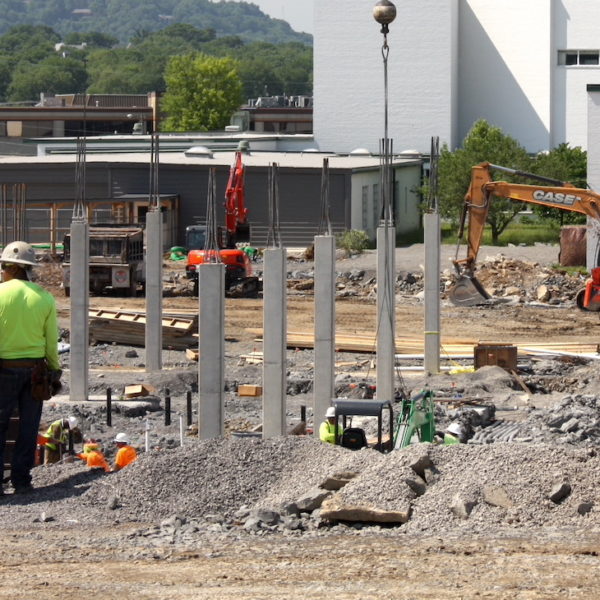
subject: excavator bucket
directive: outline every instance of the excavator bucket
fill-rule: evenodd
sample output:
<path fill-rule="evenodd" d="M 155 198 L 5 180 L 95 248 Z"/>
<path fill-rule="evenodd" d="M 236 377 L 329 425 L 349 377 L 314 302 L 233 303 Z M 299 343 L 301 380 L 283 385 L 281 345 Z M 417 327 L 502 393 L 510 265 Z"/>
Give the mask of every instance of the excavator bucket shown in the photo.
<path fill-rule="evenodd" d="M 457 306 L 472 306 L 480 304 L 492 298 L 483 287 L 481 283 L 473 276 L 463 275 L 459 276 L 457 281 L 448 292 L 448 296 L 451 302 Z"/>

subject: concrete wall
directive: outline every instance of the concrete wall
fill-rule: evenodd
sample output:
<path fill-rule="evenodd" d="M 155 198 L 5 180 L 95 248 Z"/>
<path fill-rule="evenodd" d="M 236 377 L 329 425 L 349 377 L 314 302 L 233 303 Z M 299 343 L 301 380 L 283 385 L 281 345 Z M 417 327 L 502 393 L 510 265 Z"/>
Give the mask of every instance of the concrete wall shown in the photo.
<path fill-rule="evenodd" d="M 374 241 L 381 216 L 380 173 L 375 171 L 365 171 L 352 174 L 352 191 L 351 228 L 365 231 Z M 411 234 L 420 229 L 421 225 L 421 215 L 419 205 L 419 198 L 416 191 L 420 186 L 421 169 L 418 165 L 394 169 L 394 177 L 395 182 L 394 199 L 394 213 L 397 236 Z"/>
<path fill-rule="evenodd" d="M 557 65 L 557 55 L 559 50 L 600 50 L 598 35 L 600 24 L 600 3 L 595 0 L 554 0 L 554 40 L 553 67 L 554 71 L 553 94 L 553 146 L 567 141 L 572 147 L 579 146 L 588 149 L 587 130 L 587 103 L 586 84 L 600 84 L 600 65 L 570 66 Z"/>
<path fill-rule="evenodd" d="M 411 148 L 428 153 L 432 135 L 453 148 L 458 147 L 476 120 L 484 118 L 515 138 L 531 152 L 546 150 L 564 142 L 587 149 L 586 83 L 600 83 L 600 66 L 558 66 L 558 50 L 599 50 L 600 8 L 599 0 L 518 0 L 404 0 L 396 3 L 397 18 L 389 27 L 389 101 L 390 133 L 396 152 Z M 383 137 L 384 91 L 381 50 L 382 36 L 372 17 L 373 4 L 360 0 L 344 0 L 342 11 L 339 0 L 319 0 L 315 7 L 314 64 L 314 136 L 321 150 L 350 151 L 361 146 L 377 153 L 379 139 Z"/>
<path fill-rule="evenodd" d="M 587 116 L 588 138 L 587 167 L 587 178 L 588 184 L 594 191 L 600 191 L 600 86 L 595 86 L 595 90 L 587 92 Z M 588 218 L 588 224 L 590 228 L 587 233 L 587 268 L 590 269 L 600 265 L 600 228 L 597 221 Z"/>
<path fill-rule="evenodd" d="M 340 0 L 319 0 L 315 4 L 314 63 L 314 128 L 315 140 L 320 150 L 346 152 L 362 147 L 376 153 L 384 133 L 384 85 L 381 49 L 383 37 L 372 15 L 373 4 L 360 0 L 344 0 L 342 11 Z M 393 139 L 395 152 L 413 148 L 429 151 L 431 136 L 439 136 L 442 142 L 451 142 L 454 113 L 452 98 L 456 97 L 455 66 L 452 62 L 456 52 L 456 22 L 457 0 L 405 0 L 396 3 L 397 19 L 390 25 L 388 66 L 389 70 L 389 137 Z"/>
<path fill-rule="evenodd" d="M 466 135 L 475 121 L 482 118 L 519 140 L 522 145 L 534 152 L 547 149 L 550 143 L 551 55 L 551 0 L 503 0 L 499 3 L 486 0 L 463 0 L 460 10 L 459 85 L 459 144 Z"/>

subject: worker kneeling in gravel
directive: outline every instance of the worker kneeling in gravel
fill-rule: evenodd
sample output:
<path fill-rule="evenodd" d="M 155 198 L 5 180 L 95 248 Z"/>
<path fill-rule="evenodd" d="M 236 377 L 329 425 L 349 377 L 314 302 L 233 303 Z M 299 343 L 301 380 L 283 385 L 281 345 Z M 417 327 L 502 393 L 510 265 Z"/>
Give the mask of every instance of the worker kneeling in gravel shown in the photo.
<path fill-rule="evenodd" d="M 100 445 L 94 440 L 88 440 L 84 445 L 83 452 L 77 455 L 77 457 L 85 461 L 87 465 L 92 471 L 99 472 L 110 472 L 110 467 L 104 455 L 101 450 Z"/>
<path fill-rule="evenodd" d="M 46 439 L 45 445 L 44 464 L 51 464 L 59 462 L 67 450 L 69 438 L 69 432 L 75 429 L 78 424 L 78 419 L 74 416 L 68 416 L 70 417 L 57 420 L 52 423 L 44 435 Z"/>
<path fill-rule="evenodd" d="M 113 471 L 118 471 L 133 462 L 137 459 L 137 452 L 130 444 L 128 436 L 124 433 L 118 433 L 116 436 L 114 441 L 118 449 L 115 459 Z"/>
<path fill-rule="evenodd" d="M 463 431 L 462 427 L 459 423 L 453 422 L 447 427 L 444 437 L 444 445 L 460 444 Z"/>
<path fill-rule="evenodd" d="M 334 444 L 336 436 L 335 415 L 335 408 L 330 406 L 327 410 L 325 415 L 326 419 L 320 424 L 319 432 L 320 440 L 324 442 Z M 343 427 L 340 425 L 337 426 L 337 431 L 338 443 L 343 433 Z"/>

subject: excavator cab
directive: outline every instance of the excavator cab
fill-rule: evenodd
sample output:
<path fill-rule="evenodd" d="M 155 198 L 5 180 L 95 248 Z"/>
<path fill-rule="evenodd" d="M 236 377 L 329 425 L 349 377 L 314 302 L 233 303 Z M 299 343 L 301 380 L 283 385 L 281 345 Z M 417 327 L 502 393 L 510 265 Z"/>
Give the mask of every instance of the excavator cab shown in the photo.
<path fill-rule="evenodd" d="M 404 398 L 402 401 L 402 406 L 399 414 L 394 436 L 394 449 L 400 449 L 405 447 L 416 441 L 419 442 L 433 442 L 435 435 L 435 426 L 433 392 L 430 390 L 424 390 L 412 398 Z"/>

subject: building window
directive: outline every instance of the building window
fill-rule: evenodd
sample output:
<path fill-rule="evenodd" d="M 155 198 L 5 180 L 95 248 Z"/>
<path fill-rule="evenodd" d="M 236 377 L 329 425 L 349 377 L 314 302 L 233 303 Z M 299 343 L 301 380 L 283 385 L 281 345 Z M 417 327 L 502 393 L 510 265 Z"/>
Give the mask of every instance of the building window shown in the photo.
<path fill-rule="evenodd" d="M 558 53 L 558 64 L 564 66 L 574 66 L 578 65 L 585 66 L 598 66 L 600 63 L 600 50 L 560 50 Z"/>

